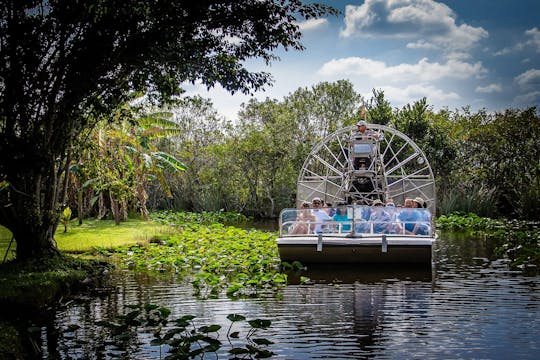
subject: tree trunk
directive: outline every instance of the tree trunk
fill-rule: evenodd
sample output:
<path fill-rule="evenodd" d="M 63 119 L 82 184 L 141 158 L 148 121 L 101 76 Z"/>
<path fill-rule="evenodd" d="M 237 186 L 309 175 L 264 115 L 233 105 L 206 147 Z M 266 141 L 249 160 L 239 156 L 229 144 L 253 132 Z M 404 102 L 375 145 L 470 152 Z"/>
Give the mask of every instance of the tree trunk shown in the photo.
<path fill-rule="evenodd" d="M 55 231 L 59 220 L 61 191 L 61 185 L 63 181 L 63 176 L 66 167 L 45 152 L 38 154 L 44 156 L 21 160 L 11 157 L 11 153 L 7 152 L 5 157 L 9 159 L 4 166 L 9 187 L 0 192 L 0 223 L 11 231 L 16 242 L 17 246 L 16 252 L 17 260 L 23 261 L 31 259 L 48 257 L 58 253 L 54 237 Z"/>
<path fill-rule="evenodd" d="M 97 220 L 101 220 L 106 214 L 107 210 L 104 199 L 103 192 L 100 192 L 98 198 L 98 213 L 96 218 Z"/>
<path fill-rule="evenodd" d="M 78 219 L 78 224 L 81 225 L 83 224 L 84 210 L 84 206 L 83 202 L 84 200 L 83 195 L 83 191 L 82 187 L 79 187 L 77 193 Z"/>
<path fill-rule="evenodd" d="M 15 239 L 17 244 L 16 255 L 17 259 L 22 261 L 37 258 L 42 258 L 58 254 L 59 253 L 56 247 L 56 244 L 53 237 L 53 231 L 57 226 L 50 225 L 46 230 L 43 226 L 37 226 L 30 224 L 26 224 L 26 226 L 16 228 L 12 230 Z"/>
<path fill-rule="evenodd" d="M 111 192 L 110 195 L 111 209 L 113 216 L 114 220 L 116 225 L 119 225 L 121 220 L 120 218 L 121 216 L 119 203 L 113 196 Z"/>
<path fill-rule="evenodd" d="M 138 185 L 136 193 L 136 196 L 139 202 L 140 210 L 141 215 L 144 220 L 148 220 L 149 218 L 149 213 L 146 205 L 148 197 L 145 189 L 142 185 Z"/>

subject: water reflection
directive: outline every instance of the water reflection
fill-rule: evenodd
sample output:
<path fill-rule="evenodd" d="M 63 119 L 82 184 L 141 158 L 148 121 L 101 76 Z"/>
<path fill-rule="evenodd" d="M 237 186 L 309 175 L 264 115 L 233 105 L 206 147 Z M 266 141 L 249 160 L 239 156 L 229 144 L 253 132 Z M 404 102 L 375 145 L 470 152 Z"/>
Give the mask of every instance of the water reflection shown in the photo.
<path fill-rule="evenodd" d="M 299 271 L 294 271 L 288 272 L 288 283 L 291 285 L 297 285 L 307 281 L 317 283 L 332 283 L 336 284 L 343 283 L 353 283 L 357 282 L 364 283 L 390 282 L 399 280 L 422 281 L 430 282 L 434 280 L 434 268 L 425 266 L 403 265 L 384 265 L 380 264 L 365 266 L 354 264 L 312 264 Z"/>
<path fill-rule="evenodd" d="M 355 359 L 362 358 L 395 359 L 411 358 L 434 359 L 447 358 L 534 359 L 540 346 L 540 277 L 526 277 L 509 270 L 505 262 L 493 259 L 493 246 L 485 240 L 442 235 L 436 244 L 435 257 L 437 263 L 435 269 L 324 266 L 310 267 L 301 272 L 289 274 L 290 285 L 277 297 L 233 301 L 226 298 L 200 301 L 192 296 L 191 284 L 182 281 L 159 279 L 127 273 L 117 274 L 114 289 L 62 307 L 40 319 L 36 317 L 27 320 L 21 328 L 37 325 L 36 344 L 43 351 L 38 358 L 83 359 L 111 359 L 117 357 L 139 359 L 159 359 L 165 357 L 167 349 L 149 345 L 152 334 L 140 332 L 122 349 L 115 346 L 102 330 L 94 325 L 95 321 L 114 318 L 118 313 L 125 313 L 127 304 L 155 303 L 172 309 L 172 319 L 188 314 L 197 315 L 198 325 L 221 324 L 225 329 L 231 323 L 225 318 L 230 313 L 241 313 L 249 319 L 263 318 L 272 320 L 272 326 L 260 334 L 275 343 L 269 346 L 278 359 Z M 218 358 L 229 358 L 228 346 L 218 353 Z M 249 328 L 244 324 L 236 329 L 243 335 Z M 242 346 L 244 340 L 241 336 L 233 345 Z M 309 284 L 302 284 L 304 278 L 310 278 Z"/>

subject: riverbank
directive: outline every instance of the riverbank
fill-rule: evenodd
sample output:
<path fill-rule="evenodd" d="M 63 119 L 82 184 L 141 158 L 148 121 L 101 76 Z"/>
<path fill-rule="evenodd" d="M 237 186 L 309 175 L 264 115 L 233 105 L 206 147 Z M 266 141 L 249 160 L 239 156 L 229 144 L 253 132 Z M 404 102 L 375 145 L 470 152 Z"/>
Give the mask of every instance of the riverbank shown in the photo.
<path fill-rule="evenodd" d="M 466 232 L 473 236 L 491 240 L 495 243 L 495 253 L 498 258 L 508 258 L 510 261 L 510 268 L 522 270 L 525 275 L 538 275 L 540 267 L 540 222 L 536 221 L 526 221 L 511 219 L 495 219 L 480 217 L 471 213 L 455 213 L 453 214 L 440 216 L 437 220 L 437 228 L 443 230 Z"/>

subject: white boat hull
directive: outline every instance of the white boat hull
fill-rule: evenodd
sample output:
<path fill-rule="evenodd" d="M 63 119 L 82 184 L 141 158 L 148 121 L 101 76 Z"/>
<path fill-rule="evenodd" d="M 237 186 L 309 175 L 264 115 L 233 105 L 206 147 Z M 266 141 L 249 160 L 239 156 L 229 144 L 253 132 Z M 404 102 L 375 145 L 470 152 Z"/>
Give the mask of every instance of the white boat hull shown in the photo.
<path fill-rule="evenodd" d="M 372 263 L 405 264 L 420 264 L 431 265 L 432 259 L 432 248 L 435 238 L 428 236 L 379 235 L 375 234 L 358 237 L 323 235 L 311 235 L 288 237 L 281 237 L 277 239 L 278 250 L 281 259 L 288 262 L 299 261 L 306 264 L 311 263 L 363 263 L 368 264 Z"/>

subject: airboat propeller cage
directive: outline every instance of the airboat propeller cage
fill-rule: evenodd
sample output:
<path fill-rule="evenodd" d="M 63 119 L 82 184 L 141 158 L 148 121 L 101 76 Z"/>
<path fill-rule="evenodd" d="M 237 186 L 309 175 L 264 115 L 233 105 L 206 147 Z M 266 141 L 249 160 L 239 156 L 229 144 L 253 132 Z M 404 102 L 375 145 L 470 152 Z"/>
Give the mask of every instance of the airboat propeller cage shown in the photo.
<path fill-rule="evenodd" d="M 356 126 L 351 126 L 332 133 L 314 146 L 304 163 L 297 182 L 297 207 L 304 201 L 310 201 L 315 197 L 320 197 L 323 201 L 334 204 L 356 204 L 371 205 L 376 198 L 385 202 L 390 197 L 397 204 L 403 204 L 405 199 L 420 197 L 425 201 L 428 209 L 434 214 L 436 201 L 435 182 L 432 170 L 423 151 L 407 136 L 399 131 L 387 126 L 375 124 L 368 124 L 367 136 L 359 134 Z"/>

